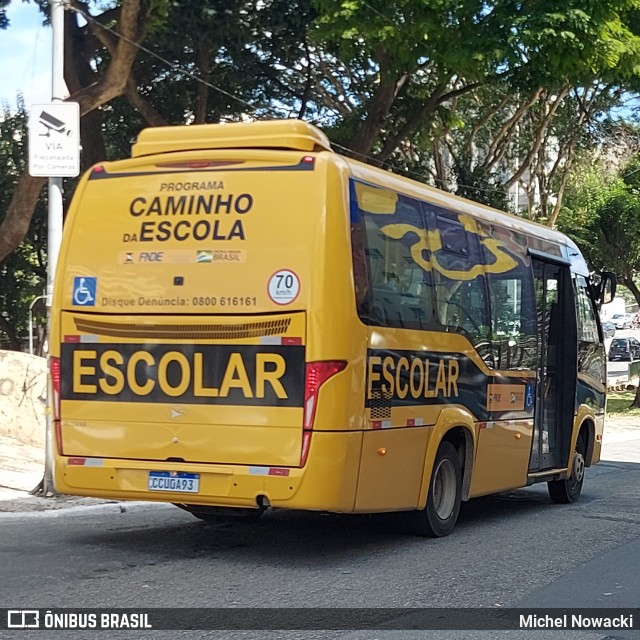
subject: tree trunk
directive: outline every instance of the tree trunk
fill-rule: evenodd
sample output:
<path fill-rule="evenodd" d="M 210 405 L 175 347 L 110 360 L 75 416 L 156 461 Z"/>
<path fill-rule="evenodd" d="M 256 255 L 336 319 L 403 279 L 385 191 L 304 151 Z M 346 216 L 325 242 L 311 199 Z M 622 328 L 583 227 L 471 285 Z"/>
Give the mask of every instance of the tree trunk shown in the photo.
<path fill-rule="evenodd" d="M 0 226 L 0 263 L 19 246 L 28 231 L 32 216 L 46 178 L 38 177 L 33 177 L 28 173 L 28 169 L 25 169 L 15 189 L 5 217 Z"/>
<path fill-rule="evenodd" d="M 626 277 L 621 278 L 621 283 L 625 286 L 630 290 L 634 297 L 637 303 L 640 305 L 640 288 L 637 286 L 632 277 L 628 277 L 624 276 Z"/>
<path fill-rule="evenodd" d="M 146 25 L 151 15 L 151 4 L 144 0 L 122 0 L 118 15 L 117 26 L 117 34 L 105 30 L 88 14 L 81 12 L 87 21 L 96 38 L 108 48 L 110 55 L 110 62 L 104 74 L 98 79 L 85 84 L 81 66 L 72 66 L 76 73 L 70 73 L 69 84 L 82 87 L 72 93 L 70 100 L 77 102 L 82 116 L 101 106 L 126 92 L 134 61 L 138 52 L 139 43 L 144 39 Z M 45 178 L 33 178 L 26 168 L 19 181 L 4 219 L 0 225 L 0 263 L 17 248 L 27 233 Z M 32 492 L 40 495 L 54 495 L 50 451 L 53 437 L 49 423 L 47 429 L 47 451 L 43 481 Z M 70 68 L 68 59 L 65 68 Z"/>
<path fill-rule="evenodd" d="M 18 351 L 22 351 L 22 344 L 14 328 L 11 323 L 6 320 L 1 314 L 0 317 L 0 326 L 3 332 L 5 333 L 9 340 L 11 350 Z"/>
<path fill-rule="evenodd" d="M 629 408 L 640 408 L 640 383 L 636 389 L 636 393 L 633 401 Z"/>
<path fill-rule="evenodd" d="M 392 75 L 393 64 L 388 52 L 382 47 L 378 47 L 377 54 L 380 67 L 379 74 L 380 81 L 369 105 L 366 119 L 362 122 L 358 131 L 351 141 L 349 146 L 356 156 L 367 156 L 384 125 L 385 120 L 400 90 L 408 78 L 407 74 L 397 77 Z"/>
<path fill-rule="evenodd" d="M 389 158 L 402 142 L 408 137 L 413 134 L 426 119 L 430 115 L 435 111 L 446 87 L 446 83 L 440 82 L 434 89 L 430 96 L 426 99 L 424 103 L 407 121 L 401 129 L 385 146 L 377 158 L 377 165 L 380 166 L 389 159 Z"/>
<path fill-rule="evenodd" d="M 167 126 L 168 122 L 164 118 L 153 106 L 153 105 L 142 96 L 138 90 L 135 78 L 131 75 L 128 82 L 125 95 L 128 101 L 133 108 L 137 110 L 147 123 L 151 126 Z"/>
<path fill-rule="evenodd" d="M 110 49 L 111 60 L 105 73 L 98 81 L 85 86 L 71 95 L 69 99 L 79 103 L 81 116 L 88 113 L 124 93 L 138 50 L 138 45 L 144 38 L 146 24 L 150 16 L 150 4 L 142 0 L 123 0 L 120 8 L 117 26 L 120 39 L 90 22 L 95 34 Z M 27 233 L 35 207 L 46 179 L 31 177 L 26 168 L 19 181 L 4 219 L 0 225 L 0 263 L 19 246 Z"/>
<path fill-rule="evenodd" d="M 85 114 L 81 119 L 80 126 L 80 132 L 83 150 L 82 153 L 82 172 L 95 164 L 104 161 L 106 157 L 106 152 L 103 134 L 102 133 L 102 113 L 97 110 Z"/>
<path fill-rule="evenodd" d="M 205 83 L 209 82 L 211 70 L 211 61 L 212 51 L 210 46 L 205 42 L 200 42 L 198 46 L 197 55 L 197 61 L 199 76 L 202 81 L 197 84 L 196 95 L 196 103 L 194 117 L 194 124 L 202 124 L 206 123 L 208 110 L 208 94 L 209 88 Z"/>

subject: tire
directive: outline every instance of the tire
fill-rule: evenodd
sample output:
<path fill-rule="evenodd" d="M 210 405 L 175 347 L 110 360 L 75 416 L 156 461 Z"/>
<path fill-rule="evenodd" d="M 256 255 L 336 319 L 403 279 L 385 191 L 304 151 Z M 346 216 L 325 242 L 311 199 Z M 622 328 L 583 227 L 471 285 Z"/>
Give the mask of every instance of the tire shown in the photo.
<path fill-rule="evenodd" d="M 560 480 L 549 481 L 547 484 L 549 495 L 553 502 L 559 504 L 569 504 L 577 501 L 580 496 L 584 479 L 585 467 L 586 443 L 583 433 L 580 433 L 577 440 L 576 445 L 572 459 L 572 466 L 569 478 Z"/>
<path fill-rule="evenodd" d="M 416 510 L 407 514 L 407 522 L 409 531 L 415 535 L 434 537 L 443 537 L 449 535 L 453 530 L 458 518 L 461 503 L 462 481 L 462 472 L 458 452 L 451 442 L 444 441 L 440 445 L 435 460 L 424 510 Z"/>

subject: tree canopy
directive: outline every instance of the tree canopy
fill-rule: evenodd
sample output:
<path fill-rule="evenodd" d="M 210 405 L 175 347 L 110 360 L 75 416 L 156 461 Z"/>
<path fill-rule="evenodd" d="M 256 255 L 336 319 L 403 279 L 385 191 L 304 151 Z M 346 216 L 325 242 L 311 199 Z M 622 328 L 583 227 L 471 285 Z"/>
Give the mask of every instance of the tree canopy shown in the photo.
<path fill-rule="evenodd" d="M 11 0 L 0 0 L 0 29 L 5 29 L 9 25 L 9 21 L 7 15 L 7 8 Z"/>
<path fill-rule="evenodd" d="M 28 332 L 28 311 L 33 299 L 42 294 L 46 278 L 46 202 L 39 201 L 26 236 L 22 243 L 0 265 L 0 348 L 10 348 L 19 351 L 23 346 L 22 339 Z M 24 171 L 25 165 L 27 137 L 27 117 L 23 103 L 19 102 L 19 111 L 12 115 L 7 109 L 0 117 L 0 166 L 4 167 L 0 175 L 0 210 L 4 209 L 10 200 L 20 175 Z"/>
<path fill-rule="evenodd" d="M 577 179 L 560 220 L 560 228 L 574 239 L 594 269 L 612 271 L 617 274 L 619 282 L 628 288 L 640 305 L 640 289 L 637 281 L 640 274 L 640 156 L 635 156 L 630 162 L 621 168 L 618 175 L 608 179 L 600 163 L 595 163 Z"/>
<path fill-rule="evenodd" d="M 142 126 L 261 118 L 300 117 L 324 128 L 336 150 L 504 209 L 526 203 L 524 216 L 556 226 L 572 173 L 611 133 L 611 112 L 640 88 L 640 0 L 542 0 L 527 3 L 507 0 L 236 0 L 110 0 L 73 0 L 65 14 L 65 81 L 82 112 L 83 169 L 106 158 L 124 157 Z M 28 242 L 44 180 L 30 177 L 24 168 L 11 176 L 10 195 L 0 206 L 0 263 L 4 268 L 22 242 Z M 7 0 L 0 0 L 0 28 L 6 28 Z M 46 15 L 49 2 L 35 0 Z"/>

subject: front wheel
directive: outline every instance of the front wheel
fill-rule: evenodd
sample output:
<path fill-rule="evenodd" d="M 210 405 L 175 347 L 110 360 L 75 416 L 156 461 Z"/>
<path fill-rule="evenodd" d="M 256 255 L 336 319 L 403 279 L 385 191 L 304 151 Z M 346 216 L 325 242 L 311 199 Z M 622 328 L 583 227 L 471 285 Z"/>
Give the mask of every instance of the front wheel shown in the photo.
<path fill-rule="evenodd" d="M 425 509 L 411 512 L 407 514 L 408 525 L 410 532 L 416 535 L 435 537 L 444 537 L 452 532 L 457 521 L 461 505 L 462 475 L 461 466 L 458 452 L 452 443 L 446 441 L 441 443 L 436 456 L 432 473 Z"/>
<path fill-rule="evenodd" d="M 573 503 L 579 499 L 583 483 L 586 465 L 585 461 L 586 451 L 586 445 L 582 432 L 578 437 L 572 460 L 572 464 L 570 476 L 566 479 L 551 481 L 547 483 L 549 495 L 554 503 L 563 504 Z"/>

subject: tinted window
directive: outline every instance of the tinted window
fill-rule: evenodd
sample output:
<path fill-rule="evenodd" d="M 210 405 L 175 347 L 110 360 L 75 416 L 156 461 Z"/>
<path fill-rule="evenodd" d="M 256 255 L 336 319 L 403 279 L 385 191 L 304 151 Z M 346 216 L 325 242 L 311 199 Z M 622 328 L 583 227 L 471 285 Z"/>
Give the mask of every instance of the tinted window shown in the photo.
<path fill-rule="evenodd" d="M 605 376 L 602 366 L 602 352 L 597 325 L 596 312 L 588 282 L 583 276 L 576 276 L 574 283 L 575 287 L 577 324 L 578 352 L 578 372 L 586 373 L 595 380 L 602 380 Z"/>
<path fill-rule="evenodd" d="M 491 300 L 491 344 L 495 367 L 499 369 L 527 369 L 536 367 L 537 359 L 536 307 L 531 269 L 518 260 L 517 265 L 506 273 L 489 273 L 488 277 Z"/>
<path fill-rule="evenodd" d="M 408 329 L 423 329 L 433 322 L 433 297 L 426 229 L 419 202 L 394 192 L 351 181 L 351 226 L 355 281 L 358 312 L 364 323 Z"/>
<path fill-rule="evenodd" d="M 490 322 L 488 291 L 481 255 L 480 239 L 475 228 L 475 222 L 470 218 L 429 206 L 431 224 L 435 223 L 432 259 L 434 267 L 434 282 L 436 297 L 437 320 L 449 330 L 462 333 L 480 350 L 486 346 Z"/>
<path fill-rule="evenodd" d="M 494 229 L 478 223 L 470 216 L 418 201 L 391 191 L 352 180 L 350 184 L 352 236 L 355 285 L 359 316 L 367 324 L 414 329 L 437 328 L 466 335 L 489 366 L 501 369 L 529 369 L 536 364 L 536 311 L 531 270 L 525 262 L 526 237 L 502 228 Z"/>
<path fill-rule="evenodd" d="M 589 291 L 588 283 L 585 278 L 581 276 L 577 276 L 575 281 L 576 291 L 576 298 L 578 337 L 579 342 L 592 343 L 599 343 L 599 337 L 597 328 L 596 315 L 595 309 Z"/>

